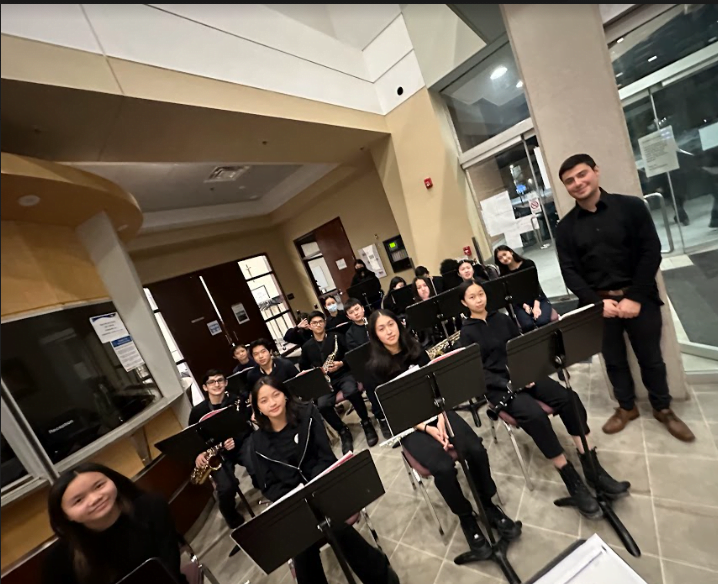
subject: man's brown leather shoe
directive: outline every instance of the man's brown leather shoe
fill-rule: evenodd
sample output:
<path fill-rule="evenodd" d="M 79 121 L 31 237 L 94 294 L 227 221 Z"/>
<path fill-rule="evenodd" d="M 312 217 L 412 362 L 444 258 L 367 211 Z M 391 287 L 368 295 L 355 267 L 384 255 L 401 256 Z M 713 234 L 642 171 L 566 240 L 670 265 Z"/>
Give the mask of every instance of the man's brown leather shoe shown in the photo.
<path fill-rule="evenodd" d="M 653 411 L 654 418 L 666 426 L 671 435 L 684 442 L 691 442 L 695 440 L 695 436 L 688 426 L 669 409 L 665 409 L 660 411 L 654 410 Z"/>
<path fill-rule="evenodd" d="M 605 434 L 614 434 L 620 432 L 625 428 L 629 421 L 636 420 L 639 416 L 639 409 L 635 406 L 630 410 L 626 410 L 620 407 L 616 408 L 614 414 L 607 420 L 602 429 Z"/>

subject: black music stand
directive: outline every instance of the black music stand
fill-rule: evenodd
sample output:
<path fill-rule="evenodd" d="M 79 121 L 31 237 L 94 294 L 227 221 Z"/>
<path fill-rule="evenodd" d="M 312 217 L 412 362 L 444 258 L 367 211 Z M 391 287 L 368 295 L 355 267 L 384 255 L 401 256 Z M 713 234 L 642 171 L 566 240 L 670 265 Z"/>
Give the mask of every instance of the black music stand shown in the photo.
<path fill-rule="evenodd" d="M 333 388 L 325 376 L 322 368 L 316 367 L 300 374 L 286 381 L 285 385 L 293 394 L 306 401 L 316 400 L 323 396 L 333 392 Z"/>
<path fill-rule="evenodd" d="M 458 287 L 463 281 L 462 277 L 461 277 L 456 270 L 452 270 L 452 271 L 440 274 L 443 281 L 445 291 Z"/>
<path fill-rule="evenodd" d="M 348 288 L 347 293 L 350 298 L 354 298 L 361 299 L 365 309 L 372 310 L 372 304 L 381 300 L 382 289 L 378 278 L 370 278 Z"/>
<path fill-rule="evenodd" d="M 409 306 L 415 302 L 414 293 L 411 286 L 406 286 L 389 291 L 389 295 L 397 308 L 396 314 L 404 314 L 408 306 Z"/>
<path fill-rule="evenodd" d="M 571 397 L 571 401 L 576 414 L 580 419 L 580 409 L 575 395 L 571 387 L 567 367 L 590 358 L 601 352 L 604 326 L 603 317 L 603 303 L 587 306 L 567 314 L 560 320 L 511 340 L 507 344 L 508 367 L 511 380 L 508 388 L 511 393 L 514 387 L 521 388 L 556 371 L 563 375 L 563 382 Z M 641 552 L 635 541 L 612 508 L 612 501 L 602 490 L 596 489 L 596 498 L 605 518 L 617 533 L 627 551 L 636 557 L 640 557 Z M 576 505 L 571 497 L 555 500 L 555 505 L 562 507 Z M 589 453 L 588 444 L 585 433 L 582 428 L 580 437 L 584 452 Z M 596 473 L 593 459 L 589 457 L 593 472 Z"/>
<path fill-rule="evenodd" d="M 525 270 L 520 270 L 494 280 L 490 280 L 481 284 L 487 296 L 487 311 L 492 312 L 505 307 L 521 332 L 521 328 L 514 309 L 514 305 L 531 303 L 539 297 L 540 289 L 536 267 L 532 267 Z"/>
<path fill-rule="evenodd" d="M 334 551 L 346 579 L 351 584 L 356 582 L 331 527 L 346 521 L 383 495 L 385 491 L 369 451 L 365 450 L 274 503 L 254 519 L 236 529 L 231 535 L 234 540 L 265 573 L 269 574 L 311 546 L 321 541 L 325 538 Z"/>
<path fill-rule="evenodd" d="M 178 582 L 164 566 L 158 558 L 150 558 L 144 562 L 130 573 L 117 582 L 117 584 L 146 584 L 151 581 L 154 584 L 178 584 Z"/>
<path fill-rule="evenodd" d="M 230 375 L 226 377 L 227 381 L 227 391 L 233 395 L 233 396 L 240 397 L 246 400 L 249 396 L 250 389 L 247 381 L 249 373 L 254 367 L 248 367 L 238 372 Z"/>
<path fill-rule="evenodd" d="M 393 434 L 397 435 L 432 417 L 439 415 L 444 416 L 447 431 L 453 440 L 454 434 L 446 414 L 448 410 L 468 400 L 486 394 L 480 347 L 473 343 L 469 348 L 460 349 L 439 358 L 413 372 L 395 379 L 378 387 L 377 394 Z M 494 537 L 488 518 L 462 452 L 456 449 L 457 457 L 468 483 L 492 549 L 491 559 L 497 563 L 510 584 L 520 584 L 520 579 L 509 562 L 507 555 L 508 542 Z M 458 556 L 453 560 L 457 565 L 480 560 L 472 550 Z"/>
<path fill-rule="evenodd" d="M 247 428 L 242 435 L 243 439 L 252 432 L 249 410 L 242 403 L 238 407 L 229 406 L 222 411 L 208 418 L 186 428 L 181 432 L 154 444 L 158 449 L 169 457 L 179 461 L 193 464 L 200 453 L 222 443 L 230 437 L 235 438 L 243 428 Z M 244 505 L 252 517 L 256 516 L 240 487 L 237 492 Z M 236 444 L 235 449 L 239 449 L 242 445 Z"/>
<path fill-rule="evenodd" d="M 371 351 L 371 344 L 368 342 L 360 346 L 345 353 L 343 360 L 348 364 L 350 370 L 356 379 L 363 384 L 365 389 L 371 381 L 366 367 L 370 357 Z"/>

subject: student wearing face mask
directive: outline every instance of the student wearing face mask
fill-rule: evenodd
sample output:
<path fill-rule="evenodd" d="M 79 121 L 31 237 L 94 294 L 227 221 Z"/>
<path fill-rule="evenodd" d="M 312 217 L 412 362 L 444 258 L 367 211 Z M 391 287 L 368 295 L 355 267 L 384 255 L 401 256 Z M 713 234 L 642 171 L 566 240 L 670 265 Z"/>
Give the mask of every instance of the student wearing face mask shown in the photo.
<path fill-rule="evenodd" d="M 340 325 L 350 322 L 344 310 L 340 310 L 337 302 L 335 298 L 331 296 L 329 296 L 323 299 L 323 305 L 325 309 L 326 319 L 326 329 L 328 330 L 333 329 Z"/>
<path fill-rule="evenodd" d="M 354 286 L 358 284 L 367 280 L 374 279 L 378 279 L 376 275 L 373 271 L 369 270 L 363 260 L 357 259 L 354 264 L 355 270 L 355 274 L 352 280 L 351 286 Z"/>

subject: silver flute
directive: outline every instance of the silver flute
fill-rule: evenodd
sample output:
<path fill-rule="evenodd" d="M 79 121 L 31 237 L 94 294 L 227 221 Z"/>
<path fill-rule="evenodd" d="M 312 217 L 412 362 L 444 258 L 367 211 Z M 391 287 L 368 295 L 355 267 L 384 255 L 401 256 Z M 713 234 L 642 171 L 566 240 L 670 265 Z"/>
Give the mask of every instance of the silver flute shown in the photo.
<path fill-rule="evenodd" d="M 399 441 L 405 437 L 416 431 L 414 426 L 400 433 L 395 435 L 383 442 L 378 445 L 381 447 L 387 447 L 392 448 Z M 416 425 L 425 425 L 439 418 L 438 416 L 434 416 Z"/>

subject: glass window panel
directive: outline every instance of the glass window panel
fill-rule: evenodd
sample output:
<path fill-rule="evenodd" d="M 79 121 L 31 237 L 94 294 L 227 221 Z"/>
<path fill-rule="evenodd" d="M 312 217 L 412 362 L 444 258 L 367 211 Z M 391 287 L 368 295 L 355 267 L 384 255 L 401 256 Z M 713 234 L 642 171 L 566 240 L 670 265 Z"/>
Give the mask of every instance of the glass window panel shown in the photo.
<path fill-rule="evenodd" d="M 3 488 L 24 477 L 28 474 L 23 465 L 17 457 L 4 436 L 0 435 L 1 439 L 0 460 L 0 467 L 1 487 Z"/>
<path fill-rule="evenodd" d="M 307 243 L 301 244 L 302 253 L 304 258 L 308 258 L 312 257 L 316 255 L 321 255 L 321 252 L 316 242 L 311 242 Z"/>
<path fill-rule="evenodd" d="M 185 362 L 177 364 L 177 367 L 183 384 L 183 388 L 186 392 L 188 385 L 192 404 L 196 405 L 204 400 L 204 394 L 195 379 L 188 365 Z"/>
<path fill-rule="evenodd" d="M 153 297 L 151 292 L 148 288 L 144 288 L 144 292 L 147 299 L 149 303 L 151 308 L 153 311 L 158 310 L 158 307 Z"/>
<path fill-rule="evenodd" d="M 3 347 L 1 364 L 3 379 L 24 415 L 53 462 L 58 462 L 131 419 L 161 397 L 155 383 L 145 383 L 138 369 L 126 372 L 110 344 L 102 344 L 89 321 L 89 317 L 116 311 L 110 302 L 73 308 L 2 324 Z"/>
<path fill-rule="evenodd" d="M 271 268 L 266 255 L 261 255 L 239 261 L 238 263 L 246 280 L 252 278 L 271 272 Z"/>
<path fill-rule="evenodd" d="M 523 88 L 523 83 L 520 79 L 518 69 L 510 46 L 507 42 L 504 46 L 479 63 L 440 93 L 446 103 L 453 121 L 462 152 L 466 151 L 510 128 L 529 117 L 529 111 Z"/>
<path fill-rule="evenodd" d="M 168 327 L 164 318 L 160 312 L 156 312 L 155 316 L 162 334 L 175 362 L 182 360 L 184 358 L 179 348 L 176 343 L 172 334 Z"/>
<path fill-rule="evenodd" d="M 337 289 L 326 262 L 324 258 L 320 257 L 307 261 L 308 265 L 313 278 L 321 294 L 324 294 L 329 291 Z"/>

